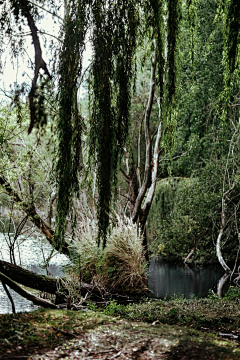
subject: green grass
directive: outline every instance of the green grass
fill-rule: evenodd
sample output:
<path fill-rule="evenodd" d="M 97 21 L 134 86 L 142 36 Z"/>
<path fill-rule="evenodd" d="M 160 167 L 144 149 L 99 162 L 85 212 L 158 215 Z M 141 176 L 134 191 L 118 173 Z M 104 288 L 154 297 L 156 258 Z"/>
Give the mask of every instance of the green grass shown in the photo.
<path fill-rule="evenodd" d="M 240 299 L 229 300 L 228 298 L 220 299 L 219 298 L 215 299 L 208 298 L 200 299 L 191 299 L 187 300 L 180 298 L 181 299 L 169 300 L 154 300 L 144 301 L 139 304 L 133 304 L 125 306 L 117 304 L 116 302 L 111 302 L 104 311 L 107 314 L 123 317 L 127 319 L 149 322 L 153 322 L 157 321 L 162 323 L 171 324 L 187 325 L 198 329 L 203 327 L 210 329 L 240 329 Z"/>

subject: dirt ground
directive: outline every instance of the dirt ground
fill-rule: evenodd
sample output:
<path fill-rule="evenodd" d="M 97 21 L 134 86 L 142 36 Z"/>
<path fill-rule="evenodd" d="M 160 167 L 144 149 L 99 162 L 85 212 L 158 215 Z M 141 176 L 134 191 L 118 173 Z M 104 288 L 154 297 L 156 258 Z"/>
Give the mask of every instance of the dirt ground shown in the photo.
<path fill-rule="evenodd" d="M 226 338 L 215 331 L 203 330 L 197 330 L 189 326 L 166 325 L 157 321 L 150 323 L 126 320 L 105 315 L 103 313 L 86 310 L 81 311 L 53 310 L 38 310 L 30 314 L 0 315 L 0 359 L 10 360 L 19 359 L 39 360 L 74 359 L 109 359 L 124 360 L 178 359 L 187 360 L 194 359 L 203 360 L 240 359 L 240 344 L 238 339 Z"/>

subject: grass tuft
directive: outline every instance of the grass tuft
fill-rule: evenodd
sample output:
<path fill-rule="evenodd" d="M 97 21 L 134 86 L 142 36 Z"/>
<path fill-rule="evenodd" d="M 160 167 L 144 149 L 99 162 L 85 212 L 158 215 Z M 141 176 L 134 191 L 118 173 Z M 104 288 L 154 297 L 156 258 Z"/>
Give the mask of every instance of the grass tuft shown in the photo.
<path fill-rule="evenodd" d="M 74 245 L 78 248 L 79 259 L 76 259 L 74 273 L 80 273 L 82 280 L 96 284 L 107 292 L 111 292 L 115 291 L 123 293 L 142 293 L 147 290 L 147 278 L 146 273 L 147 265 L 145 260 L 144 251 L 142 244 L 142 237 L 138 234 L 137 227 L 130 219 L 117 217 L 115 225 L 107 239 L 107 245 L 104 250 L 97 245 L 97 231 L 93 231 L 87 224 L 79 236 L 79 240 Z"/>

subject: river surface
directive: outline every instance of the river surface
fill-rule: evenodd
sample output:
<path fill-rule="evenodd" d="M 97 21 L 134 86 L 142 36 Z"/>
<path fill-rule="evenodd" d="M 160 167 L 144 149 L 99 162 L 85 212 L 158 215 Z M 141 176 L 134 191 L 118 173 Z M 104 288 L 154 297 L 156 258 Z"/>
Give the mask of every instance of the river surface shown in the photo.
<path fill-rule="evenodd" d="M 207 296 L 210 290 L 216 292 L 217 284 L 224 272 L 220 266 L 208 266 L 191 268 L 187 266 L 171 263 L 158 258 L 158 259 L 151 260 L 149 268 L 149 288 L 153 297 L 162 299 L 177 296 L 184 296 L 184 298 L 203 297 Z M 16 263 L 38 274 L 48 274 L 58 278 L 63 275 L 63 267 L 70 263 L 67 257 L 54 251 L 52 254 L 52 247 L 48 243 L 45 238 L 39 237 L 32 238 L 25 240 L 20 238 L 15 253 Z M 37 307 L 30 302 L 13 291 L 9 290 L 14 300 L 16 312 L 27 311 L 31 311 Z M 8 313 L 12 312 L 11 304 L 0 282 L 0 314 Z M 9 249 L 6 240 L 6 235 L 0 233 L 0 260 L 10 261 Z M 52 255 L 46 272 L 44 265 L 51 253 Z"/>

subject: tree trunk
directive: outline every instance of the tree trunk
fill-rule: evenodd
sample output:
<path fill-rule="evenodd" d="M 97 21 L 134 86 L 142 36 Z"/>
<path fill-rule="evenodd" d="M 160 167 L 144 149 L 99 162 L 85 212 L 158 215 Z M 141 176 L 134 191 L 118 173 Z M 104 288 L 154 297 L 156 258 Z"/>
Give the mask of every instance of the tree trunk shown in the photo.
<path fill-rule="evenodd" d="M 151 140 L 150 131 L 150 121 L 155 93 L 155 86 L 156 78 L 155 80 L 156 66 L 156 53 L 154 52 L 152 59 L 149 93 L 148 100 L 144 116 L 145 153 L 145 167 L 143 177 L 143 181 L 141 181 L 140 170 L 140 145 L 141 131 L 139 132 L 138 141 L 138 155 L 137 168 L 132 158 L 131 164 L 132 164 L 128 174 L 122 171 L 128 182 L 130 202 L 130 212 L 132 221 L 138 224 L 143 237 L 143 244 L 145 251 L 145 256 L 148 261 L 148 252 L 146 232 L 146 226 L 147 220 L 152 203 L 155 192 L 159 165 L 160 145 L 162 137 L 161 105 L 159 101 L 159 124 L 155 134 L 154 147 L 153 144 L 153 137 Z M 142 121 L 141 123 L 141 129 L 142 127 Z"/>
<path fill-rule="evenodd" d="M 230 278 L 230 274 L 225 273 L 219 281 L 217 287 L 217 293 L 219 297 L 222 297 L 225 289 L 224 285 L 227 283 Z"/>
<path fill-rule="evenodd" d="M 232 273 L 231 269 L 228 266 L 223 258 L 221 250 L 221 239 L 223 234 L 223 230 L 222 228 L 219 232 L 218 239 L 217 237 L 216 249 L 217 257 L 219 262 L 225 271 L 225 272 L 229 274 L 230 273 Z"/>

